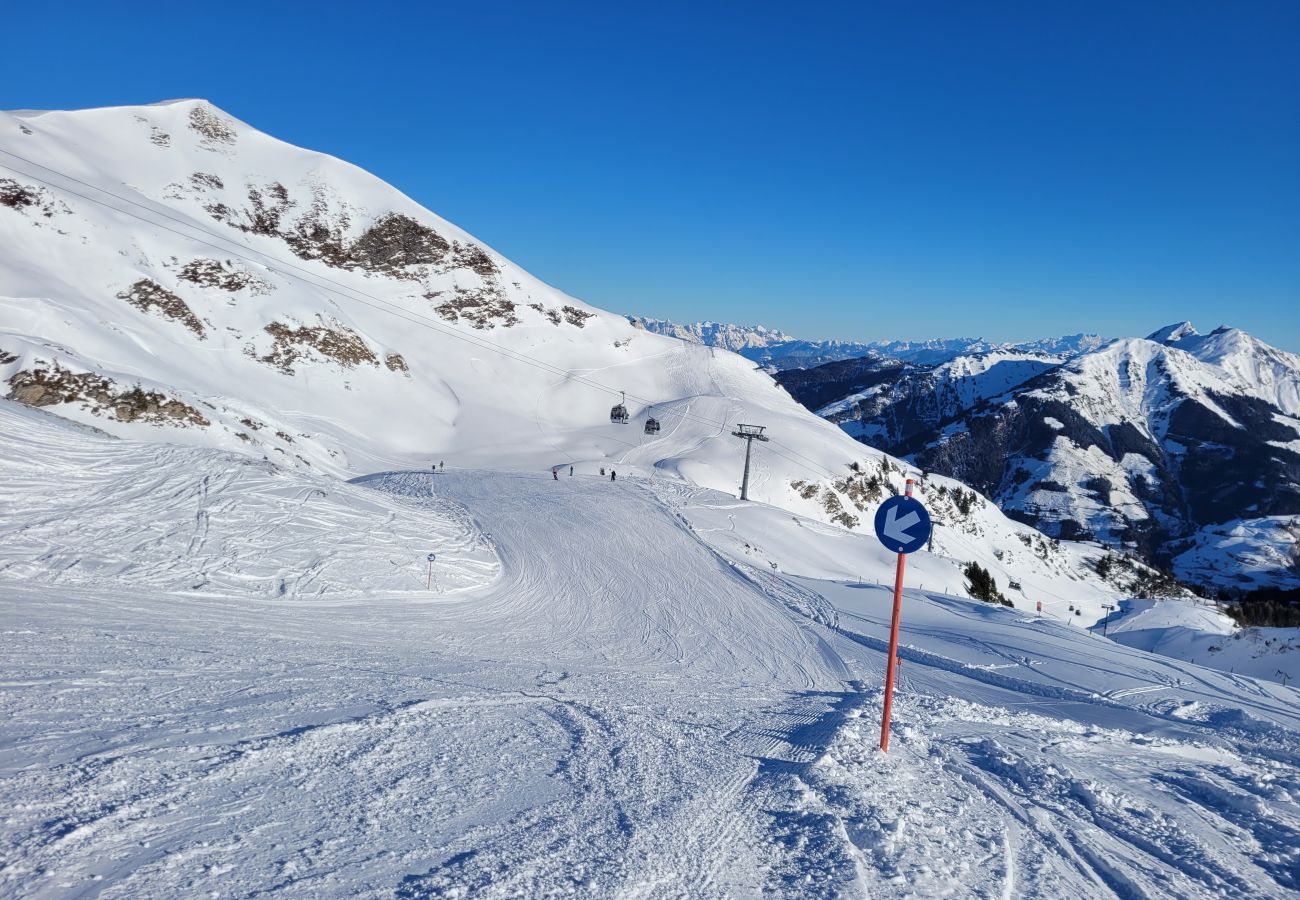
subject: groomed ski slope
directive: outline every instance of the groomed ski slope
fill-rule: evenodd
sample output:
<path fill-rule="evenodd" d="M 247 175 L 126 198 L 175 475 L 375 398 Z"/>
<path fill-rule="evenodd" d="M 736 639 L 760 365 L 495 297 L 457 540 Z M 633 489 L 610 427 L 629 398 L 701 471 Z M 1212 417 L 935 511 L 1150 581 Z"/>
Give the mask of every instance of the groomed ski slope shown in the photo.
<path fill-rule="evenodd" d="M 466 522 L 494 552 L 500 573 L 456 594 L 399 592 L 275 599 L 206 595 L 122 583 L 107 573 L 99 585 L 1 581 L 4 728 L 0 733 L 0 894 L 31 896 L 353 895 L 368 896 L 818 897 L 835 896 L 1133 897 L 1290 896 L 1300 893 L 1300 718 L 1297 691 L 1147 654 L 1062 623 L 919 591 L 907 592 L 893 752 L 875 751 L 889 596 L 885 588 L 786 575 L 708 529 L 724 509 L 750 531 L 765 508 L 701 490 L 684 497 L 651 480 L 469 472 L 447 475 L 401 472 L 366 477 L 357 485 L 394 513 Z"/>

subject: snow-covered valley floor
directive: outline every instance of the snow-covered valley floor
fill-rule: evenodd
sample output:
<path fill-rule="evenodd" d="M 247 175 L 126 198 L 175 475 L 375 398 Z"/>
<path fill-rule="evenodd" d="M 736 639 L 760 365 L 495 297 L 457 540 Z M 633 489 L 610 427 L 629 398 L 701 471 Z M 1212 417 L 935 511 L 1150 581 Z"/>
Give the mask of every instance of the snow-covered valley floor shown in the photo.
<path fill-rule="evenodd" d="M 376 474 L 348 490 L 377 492 L 385 554 L 419 559 L 442 546 L 492 548 L 498 564 L 475 557 L 479 586 L 254 598 L 169 589 L 108 573 L 101 583 L 0 579 L 0 817 L 0 894 L 27 896 L 249 896 L 275 890 L 290 896 L 861 896 L 1107 897 L 1288 896 L 1300 893 L 1300 692 L 1148 654 L 1069 625 L 915 590 L 906 594 L 900 683 L 891 754 L 876 751 L 889 595 L 883 588 L 785 575 L 753 561 L 692 520 L 765 513 L 709 491 L 680 492 L 649 481 L 471 472 Z M 411 536 L 399 519 L 429 515 L 429 546 L 393 547 Z"/>

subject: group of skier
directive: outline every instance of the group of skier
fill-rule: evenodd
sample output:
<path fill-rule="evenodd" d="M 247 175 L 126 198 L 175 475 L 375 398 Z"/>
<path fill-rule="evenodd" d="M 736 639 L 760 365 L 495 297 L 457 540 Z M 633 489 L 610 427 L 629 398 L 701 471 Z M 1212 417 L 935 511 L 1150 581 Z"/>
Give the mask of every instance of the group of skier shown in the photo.
<path fill-rule="evenodd" d="M 616 471 L 610 468 L 609 475 L 611 481 L 616 481 L 617 475 Z M 558 467 L 556 467 L 551 469 L 553 480 L 558 480 Z M 569 466 L 569 475 L 571 478 L 574 474 L 574 466 Z M 602 466 L 599 471 L 601 476 L 606 475 L 606 469 Z"/>

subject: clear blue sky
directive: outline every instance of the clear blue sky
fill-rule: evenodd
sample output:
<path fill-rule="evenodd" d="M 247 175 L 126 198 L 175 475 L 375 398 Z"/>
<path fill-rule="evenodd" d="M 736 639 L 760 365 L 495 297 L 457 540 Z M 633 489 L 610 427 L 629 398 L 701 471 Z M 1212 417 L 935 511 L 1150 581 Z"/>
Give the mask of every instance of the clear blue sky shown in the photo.
<path fill-rule="evenodd" d="M 882 338 L 969 335 L 1010 340 L 1077 331 L 1135 335 L 1186 317 L 1205 330 L 1226 321 L 1293 351 L 1300 345 L 1300 2 L 1058 2 L 676 3 L 395 3 L 45 4 L 15 0 L 5 8 L 0 108 L 68 108 L 198 96 L 283 139 L 340 156 L 368 168 L 558 287 L 607 309 L 662 317 L 760 322 L 808 337 Z"/>

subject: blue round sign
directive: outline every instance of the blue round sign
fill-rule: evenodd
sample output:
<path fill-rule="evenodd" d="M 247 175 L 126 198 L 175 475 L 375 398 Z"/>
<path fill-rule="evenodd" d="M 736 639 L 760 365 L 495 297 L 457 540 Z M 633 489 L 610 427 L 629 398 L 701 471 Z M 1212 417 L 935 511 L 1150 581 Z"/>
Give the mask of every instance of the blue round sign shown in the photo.
<path fill-rule="evenodd" d="M 912 553 L 924 546 L 931 532 L 931 519 L 924 506 L 914 498 L 901 495 L 893 497 L 881 504 L 875 516 L 874 523 L 877 537 L 886 548 L 892 552 L 906 554 Z"/>
<path fill-rule="evenodd" d="M 429 553 L 427 557 L 428 561 L 432 562 L 436 560 L 436 553 Z"/>

